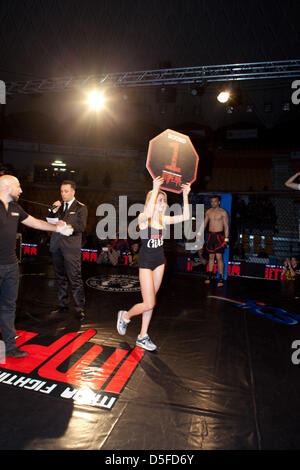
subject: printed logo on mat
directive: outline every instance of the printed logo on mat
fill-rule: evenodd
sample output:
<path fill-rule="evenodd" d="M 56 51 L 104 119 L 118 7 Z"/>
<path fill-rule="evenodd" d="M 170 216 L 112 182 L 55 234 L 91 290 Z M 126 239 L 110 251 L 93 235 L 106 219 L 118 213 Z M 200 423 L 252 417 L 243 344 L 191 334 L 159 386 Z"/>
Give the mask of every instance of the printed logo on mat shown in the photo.
<path fill-rule="evenodd" d="M 264 302 L 260 302 L 255 300 L 238 300 L 217 296 L 208 296 L 208 298 L 230 302 L 240 308 L 249 310 L 250 312 L 268 319 L 275 322 L 288 325 L 293 325 L 297 324 L 300 319 L 300 315 L 293 313 L 287 312 L 286 310 L 276 307 L 266 305 Z"/>
<path fill-rule="evenodd" d="M 35 333 L 18 330 L 17 346 L 29 353 L 26 357 L 17 359 L 6 357 L 5 362 L 0 363 L 0 383 L 27 390 L 57 397 L 67 400 L 71 400 L 75 403 L 106 409 L 112 409 L 134 372 L 144 354 L 144 350 L 136 347 L 132 350 L 102 346 L 88 342 L 97 332 L 93 329 L 89 329 L 82 333 L 76 332 L 67 334 L 55 340 Z"/>
<path fill-rule="evenodd" d="M 104 291 L 119 292 L 135 292 L 140 291 L 140 285 L 139 280 L 137 276 L 127 275 L 105 275 L 101 276 L 98 276 L 87 279 L 86 282 L 88 286 L 98 290 Z"/>

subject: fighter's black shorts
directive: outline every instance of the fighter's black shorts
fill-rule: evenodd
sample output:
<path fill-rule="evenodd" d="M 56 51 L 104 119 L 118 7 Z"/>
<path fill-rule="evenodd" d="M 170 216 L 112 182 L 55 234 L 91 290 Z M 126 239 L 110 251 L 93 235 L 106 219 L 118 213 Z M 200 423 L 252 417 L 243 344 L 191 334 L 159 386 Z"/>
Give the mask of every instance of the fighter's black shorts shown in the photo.
<path fill-rule="evenodd" d="M 206 244 L 206 249 L 209 254 L 223 254 L 226 247 L 225 237 L 224 232 L 209 232 Z"/>

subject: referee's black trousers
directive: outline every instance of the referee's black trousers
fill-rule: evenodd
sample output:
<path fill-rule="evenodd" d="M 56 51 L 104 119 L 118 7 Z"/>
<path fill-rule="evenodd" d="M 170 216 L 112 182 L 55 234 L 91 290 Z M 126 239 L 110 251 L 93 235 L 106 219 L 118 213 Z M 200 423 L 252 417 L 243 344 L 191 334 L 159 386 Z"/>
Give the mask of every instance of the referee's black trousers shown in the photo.
<path fill-rule="evenodd" d="M 52 253 L 52 257 L 56 278 L 58 294 L 59 304 L 60 307 L 67 307 L 69 303 L 68 286 L 68 282 L 70 283 L 76 311 L 79 312 L 84 310 L 85 302 L 85 295 L 81 272 L 81 250 L 76 249 L 63 249 L 60 248 Z"/>

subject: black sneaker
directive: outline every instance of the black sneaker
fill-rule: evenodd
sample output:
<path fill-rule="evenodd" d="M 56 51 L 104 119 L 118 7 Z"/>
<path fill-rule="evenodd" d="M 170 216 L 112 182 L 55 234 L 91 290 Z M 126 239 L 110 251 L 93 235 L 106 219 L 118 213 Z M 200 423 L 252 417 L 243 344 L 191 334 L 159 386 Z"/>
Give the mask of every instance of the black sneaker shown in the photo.
<path fill-rule="evenodd" d="M 16 347 L 7 351 L 6 352 L 6 357 L 21 358 L 28 356 L 28 352 L 24 351 L 21 350 Z"/>

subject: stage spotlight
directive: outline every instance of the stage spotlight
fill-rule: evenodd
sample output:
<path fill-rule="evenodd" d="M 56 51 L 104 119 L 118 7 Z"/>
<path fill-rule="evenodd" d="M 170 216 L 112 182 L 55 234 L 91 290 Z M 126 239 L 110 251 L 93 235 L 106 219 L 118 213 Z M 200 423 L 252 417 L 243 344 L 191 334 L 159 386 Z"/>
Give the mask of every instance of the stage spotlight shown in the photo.
<path fill-rule="evenodd" d="M 228 101 L 230 97 L 230 92 L 226 90 L 225 90 L 223 91 L 222 91 L 218 94 L 217 99 L 220 103 L 224 103 L 228 102 Z"/>
<path fill-rule="evenodd" d="M 94 110 L 98 110 L 102 108 L 104 105 L 104 98 L 103 94 L 97 91 L 92 91 L 88 96 L 88 103 L 90 107 L 90 109 Z"/>

